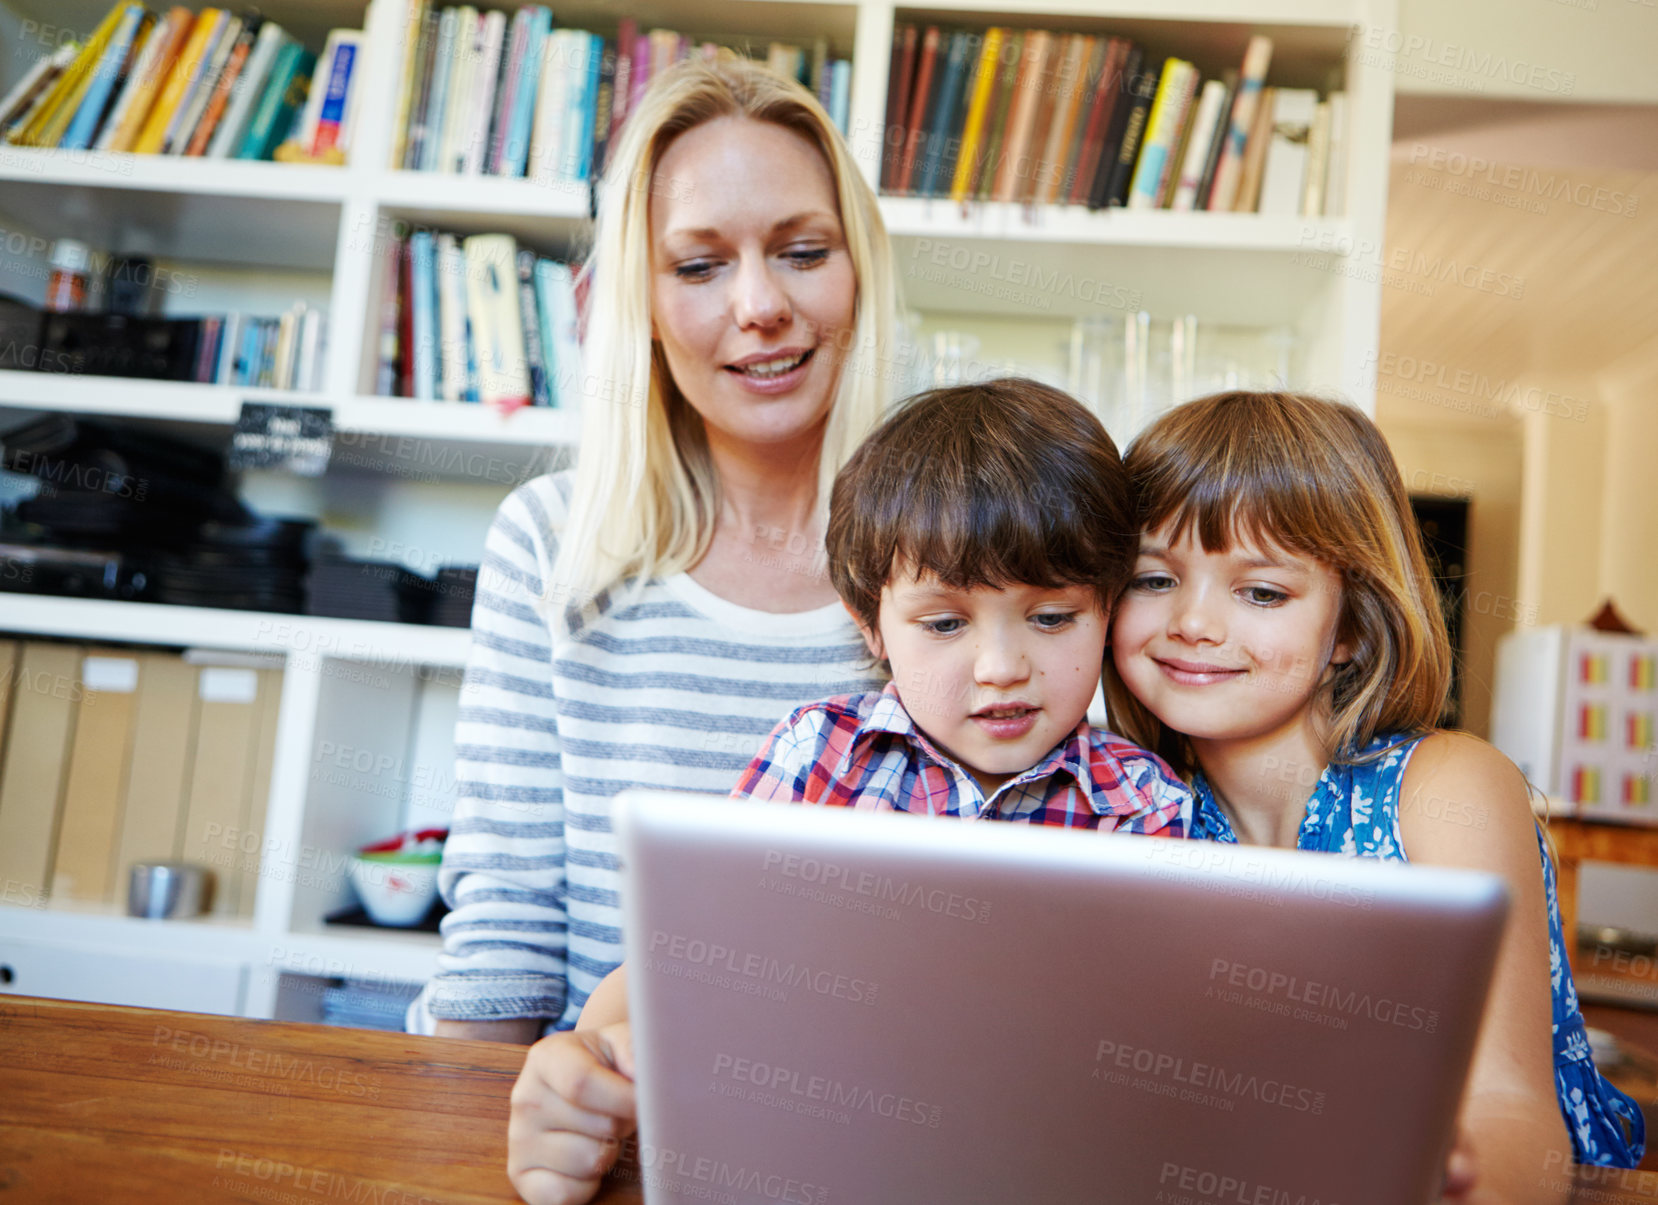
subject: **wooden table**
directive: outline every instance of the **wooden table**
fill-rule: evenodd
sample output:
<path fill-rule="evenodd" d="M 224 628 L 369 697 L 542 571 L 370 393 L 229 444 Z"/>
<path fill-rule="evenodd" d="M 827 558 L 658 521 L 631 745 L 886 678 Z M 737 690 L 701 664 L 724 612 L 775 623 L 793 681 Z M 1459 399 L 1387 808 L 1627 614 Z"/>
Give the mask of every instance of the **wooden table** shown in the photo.
<path fill-rule="evenodd" d="M 1583 860 L 1658 867 L 1658 827 L 1555 816 L 1547 821 L 1546 828 L 1555 850 L 1557 863 L 1557 895 L 1569 958 L 1575 960 L 1579 870 Z"/>
<path fill-rule="evenodd" d="M 525 1055 L 523 1047 L 330 1027 L 0 996 L 0 1201 L 182 1203 L 225 1201 L 433 1205 L 475 1205 L 519 1200 L 505 1173 L 508 1097 Z"/>
<path fill-rule="evenodd" d="M 522 1047 L 347 1029 L 0 996 L 0 1201 L 75 1205 L 112 1199 L 136 1205 L 232 1201 L 304 1205 L 465 1205 L 518 1200 L 504 1172 L 508 1097 L 524 1055 Z M 1651 1202 L 1658 1196 L 1658 1174 L 1578 1169 L 1572 1205 Z M 914 1202 L 918 1205 L 1052 1205 L 1033 1193 L 1030 1202 Z M 636 1192 L 613 1187 L 603 1202 L 639 1201 Z"/>

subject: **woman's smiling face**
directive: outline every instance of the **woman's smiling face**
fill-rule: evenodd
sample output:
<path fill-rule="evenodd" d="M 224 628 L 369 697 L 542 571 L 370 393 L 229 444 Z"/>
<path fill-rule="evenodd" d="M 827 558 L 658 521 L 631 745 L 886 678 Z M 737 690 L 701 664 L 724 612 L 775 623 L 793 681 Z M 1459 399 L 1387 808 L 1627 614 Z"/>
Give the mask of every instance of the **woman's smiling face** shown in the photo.
<path fill-rule="evenodd" d="M 741 117 L 723 117 L 699 125 L 676 138 L 656 165 L 650 210 L 652 326 L 678 390 L 703 419 L 711 435 L 754 444 L 782 444 L 817 435 L 832 406 L 841 368 L 841 348 L 854 320 L 857 287 L 829 165 L 813 143 L 782 126 Z"/>

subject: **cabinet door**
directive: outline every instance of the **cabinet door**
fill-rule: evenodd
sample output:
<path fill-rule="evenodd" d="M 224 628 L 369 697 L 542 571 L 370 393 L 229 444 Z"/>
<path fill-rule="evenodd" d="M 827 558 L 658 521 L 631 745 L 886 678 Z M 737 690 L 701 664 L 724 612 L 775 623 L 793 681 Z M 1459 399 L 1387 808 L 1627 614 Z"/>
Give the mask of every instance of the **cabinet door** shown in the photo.
<path fill-rule="evenodd" d="M 246 968 L 239 965 L 191 961 L 171 956 L 137 955 L 55 946 L 8 939 L 0 941 L 0 994 L 14 994 L 110 1004 L 229 1015 L 239 1014 Z"/>

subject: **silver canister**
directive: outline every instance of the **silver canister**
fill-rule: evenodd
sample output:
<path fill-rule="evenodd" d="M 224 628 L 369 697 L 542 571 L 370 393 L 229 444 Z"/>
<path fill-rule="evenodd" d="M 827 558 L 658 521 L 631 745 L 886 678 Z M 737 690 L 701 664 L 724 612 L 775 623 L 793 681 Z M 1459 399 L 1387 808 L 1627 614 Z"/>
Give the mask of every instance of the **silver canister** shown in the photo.
<path fill-rule="evenodd" d="M 204 867 L 183 862 L 142 862 L 133 864 L 130 871 L 127 914 L 135 917 L 158 918 L 174 918 L 196 916 L 204 909 L 212 873 Z"/>

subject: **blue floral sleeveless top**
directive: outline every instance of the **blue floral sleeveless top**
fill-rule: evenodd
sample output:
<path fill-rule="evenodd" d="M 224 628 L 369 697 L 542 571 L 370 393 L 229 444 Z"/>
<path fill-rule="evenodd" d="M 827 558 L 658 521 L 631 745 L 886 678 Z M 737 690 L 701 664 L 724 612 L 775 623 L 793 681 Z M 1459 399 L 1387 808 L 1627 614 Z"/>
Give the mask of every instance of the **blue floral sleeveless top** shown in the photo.
<path fill-rule="evenodd" d="M 1635 1168 L 1644 1152 L 1644 1120 L 1638 1105 L 1600 1076 L 1594 1065 L 1572 975 L 1567 960 L 1557 899 L 1554 868 L 1540 826 L 1538 836 L 1548 906 L 1556 1084 L 1560 1107 L 1572 1139 L 1576 1160 L 1583 1164 Z M 1407 860 L 1401 836 L 1399 794 L 1407 762 L 1422 736 L 1392 735 L 1378 736 L 1360 755 L 1384 752 L 1374 761 L 1326 767 L 1313 791 L 1296 841 L 1299 849 L 1378 859 Z M 1196 799 L 1191 838 L 1237 843 L 1236 834 L 1200 772 L 1193 783 Z"/>

